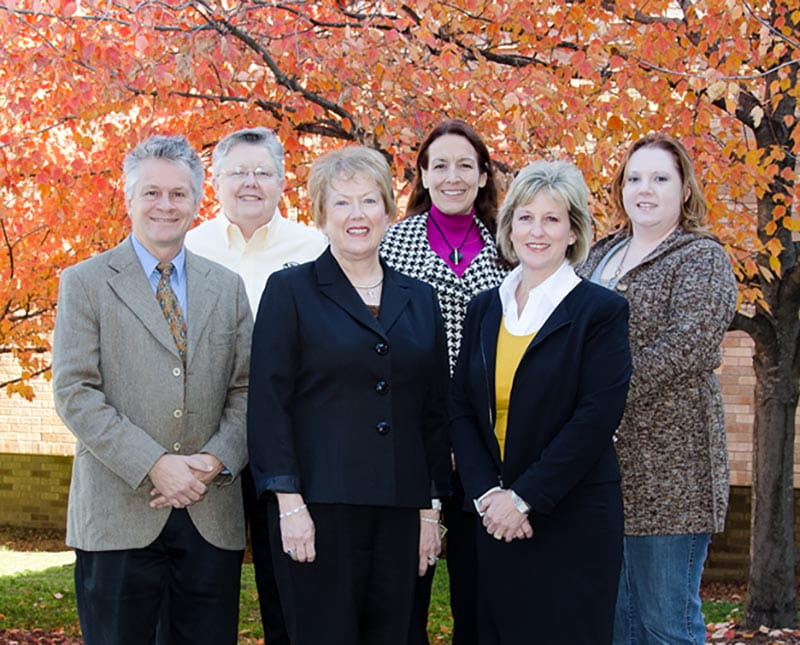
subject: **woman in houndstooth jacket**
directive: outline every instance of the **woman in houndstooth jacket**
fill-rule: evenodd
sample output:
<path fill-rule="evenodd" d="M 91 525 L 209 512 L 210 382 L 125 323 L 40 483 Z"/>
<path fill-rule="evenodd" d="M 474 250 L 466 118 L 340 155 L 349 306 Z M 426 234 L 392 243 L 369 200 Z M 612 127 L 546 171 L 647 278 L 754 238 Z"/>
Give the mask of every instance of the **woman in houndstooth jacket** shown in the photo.
<path fill-rule="evenodd" d="M 416 161 L 416 175 L 407 209 L 407 218 L 388 229 L 381 247 L 381 255 L 388 264 L 401 272 L 429 283 L 436 289 L 445 323 L 451 374 L 460 348 L 463 321 L 469 301 L 478 293 L 498 285 L 508 271 L 499 259 L 494 238 L 496 230 L 497 192 L 491 159 L 487 147 L 476 132 L 464 121 L 449 119 L 439 124 L 421 144 Z M 477 568 L 475 548 L 475 515 L 463 510 L 463 489 L 455 470 L 452 481 L 454 493 L 443 509 L 443 519 L 448 528 L 447 558 L 454 623 L 453 645 L 477 645 L 476 604 Z M 412 645 L 427 644 L 426 626 L 433 571 L 432 567 L 426 576 L 419 580 L 408 643 Z M 438 519 L 437 499 L 429 513 Z"/>

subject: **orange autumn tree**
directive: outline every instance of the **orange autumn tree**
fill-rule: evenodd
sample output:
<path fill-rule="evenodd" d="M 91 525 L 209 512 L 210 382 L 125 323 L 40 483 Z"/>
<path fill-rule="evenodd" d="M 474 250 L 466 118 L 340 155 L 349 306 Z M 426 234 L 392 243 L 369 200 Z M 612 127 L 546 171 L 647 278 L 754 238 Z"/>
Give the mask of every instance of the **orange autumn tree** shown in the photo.
<path fill-rule="evenodd" d="M 796 165 L 800 134 L 796 126 L 800 51 L 800 0 L 752 3 L 745 0 L 666 1 L 462 0 L 447 3 L 422 0 L 407 5 L 378 1 L 232 0 L 169 2 L 114 0 L 0 0 L 0 98 L 5 119 L 0 124 L 0 352 L 13 353 L 22 373 L 5 384 L 9 392 L 30 397 L 29 378 L 46 370 L 59 270 L 119 242 L 127 231 L 119 172 L 122 156 L 138 141 L 152 133 L 183 133 L 206 154 L 220 137 L 236 128 L 259 124 L 274 128 L 287 147 L 288 187 L 284 205 L 305 212 L 303 185 L 310 160 L 323 150 L 356 141 L 380 149 L 392 160 L 399 192 L 407 190 L 416 146 L 426 131 L 444 115 L 466 118 L 485 136 L 501 169 L 509 173 L 534 157 L 571 157 L 585 172 L 603 229 L 616 223 L 605 190 L 625 144 L 654 129 L 678 135 L 691 149 L 711 204 L 711 225 L 727 247 L 740 283 L 742 306 L 734 324 L 755 339 L 756 400 L 751 568 L 746 619 L 751 624 L 790 625 L 796 620 L 792 511 L 794 422 L 800 374 L 800 276 L 793 232 L 798 231 Z M 202 213 L 214 209 L 208 198 Z"/>

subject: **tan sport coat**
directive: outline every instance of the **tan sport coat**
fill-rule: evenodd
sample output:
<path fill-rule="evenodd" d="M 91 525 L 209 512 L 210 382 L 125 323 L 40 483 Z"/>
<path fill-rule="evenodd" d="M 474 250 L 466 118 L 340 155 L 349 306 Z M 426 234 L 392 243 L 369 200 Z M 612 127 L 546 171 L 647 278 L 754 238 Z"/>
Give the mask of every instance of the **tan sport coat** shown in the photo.
<path fill-rule="evenodd" d="M 147 474 L 160 456 L 168 452 L 187 455 L 202 452 L 213 454 L 236 476 L 231 485 L 210 485 L 205 498 L 187 509 L 196 527 L 207 542 L 224 549 L 244 549 L 245 537 L 239 473 L 246 463 L 245 419 L 252 317 L 243 283 L 234 272 L 186 251 L 187 301 L 187 362 L 186 375 L 165 319 L 129 238 L 117 247 L 65 270 L 61 277 L 53 347 L 53 383 L 57 413 L 77 438 L 68 508 L 67 545 L 89 551 L 141 548 L 155 541 L 165 524 L 171 509 L 152 510 L 148 504 L 153 485 Z"/>

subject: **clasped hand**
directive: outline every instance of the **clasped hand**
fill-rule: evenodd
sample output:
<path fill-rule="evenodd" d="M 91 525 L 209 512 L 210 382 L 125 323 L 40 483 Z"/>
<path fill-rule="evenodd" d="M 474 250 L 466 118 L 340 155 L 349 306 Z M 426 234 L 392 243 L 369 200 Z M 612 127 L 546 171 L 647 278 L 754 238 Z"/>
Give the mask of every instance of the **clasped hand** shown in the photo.
<path fill-rule="evenodd" d="M 154 487 L 151 491 L 150 507 L 158 509 L 170 507 L 177 508 L 185 508 L 202 500 L 208 489 L 208 485 L 223 469 L 222 463 L 213 455 L 206 453 L 199 453 L 191 455 L 166 454 L 161 456 L 150 470 L 149 475 Z"/>
<path fill-rule="evenodd" d="M 479 510 L 482 515 L 483 525 L 489 534 L 496 539 L 510 542 L 515 539 L 525 539 L 533 537 L 533 528 L 527 515 L 519 511 L 515 506 L 511 491 L 499 489 L 486 494 L 481 500 Z"/>

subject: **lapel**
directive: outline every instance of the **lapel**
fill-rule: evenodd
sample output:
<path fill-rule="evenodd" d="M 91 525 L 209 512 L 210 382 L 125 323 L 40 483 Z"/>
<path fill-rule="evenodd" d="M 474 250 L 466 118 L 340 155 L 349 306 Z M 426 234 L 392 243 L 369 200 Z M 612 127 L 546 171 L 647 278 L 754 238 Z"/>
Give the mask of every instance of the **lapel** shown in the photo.
<path fill-rule="evenodd" d="M 404 276 L 390 268 L 381 260 L 384 272 L 384 281 L 378 320 L 387 334 L 410 300 L 410 290 Z"/>
<path fill-rule="evenodd" d="M 150 334 L 166 348 L 178 356 L 178 352 L 168 326 L 149 281 L 142 268 L 129 237 L 121 244 L 110 251 L 108 264 L 113 273 L 108 279 L 109 287 L 126 306 L 133 312 Z"/>
<path fill-rule="evenodd" d="M 485 427 L 488 435 L 486 442 L 499 471 L 501 467 L 501 458 L 497 441 L 494 435 L 494 424 L 496 419 L 495 376 L 497 344 L 498 335 L 502 318 L 502 307 L 498 292 L 494 290 L 491 300 L 480 322 L 480 347 L 484 379 L 484 385 L 486 389 L 486 400 L 489 407 L 487 418 L 489 422 Z"/>
<path fill-rule="evenodd" d="M 472 217 L 483 241 L 483 247 L 478 254 L 471 262 L 461 277 L 457 276 L 439 255 L 432 250 L 428 241 L 427 226 L 428 212 L 414 217 L 413 222 L 409 224 L 408 239 L 414 241 L 409 253 L 423 266 L 420 279 L 431 284 L 448 286 L 457 292 L 467 293 L 469 297 L 497 285 L 508 271 L 501 268 L 497 262 L 497 253 L 494 240 L 488 230 L 477 217 Z"/>
<path fill-rule="evenodd" d="M 199 341 L 220 296 L 220 292 L 210 273 L 210 265 L 201 262 L 198 257 L 186 249 L 187 303 L 188 314 L 187 319 L 187 367 L 198 353 Z"/>
<path fill-rule="evenodd" d="M 341 269 L 328 247 L 314 263 L 315 270 L 320 291 L 334 303 L 348 313 L 354 319 L 386 339 L 386 335 L 383 328 L 361 299 Z M 382 294 L 381 309 L 383 309 L 384 299 Z M 384 266 L 384 276 L 388 273 Z"/>
<path fill-rule="evenodd" d="M 583 291 L 584 280 L 574 287 L 562 300 L 557 306 L 534 337 L 523 355 L 523 360 L 534 348 L 540 344 L 550 335 L 562 327 L 571 323 L 573 316 L 570 305 L 570 302 L 576 291 Z"/>

